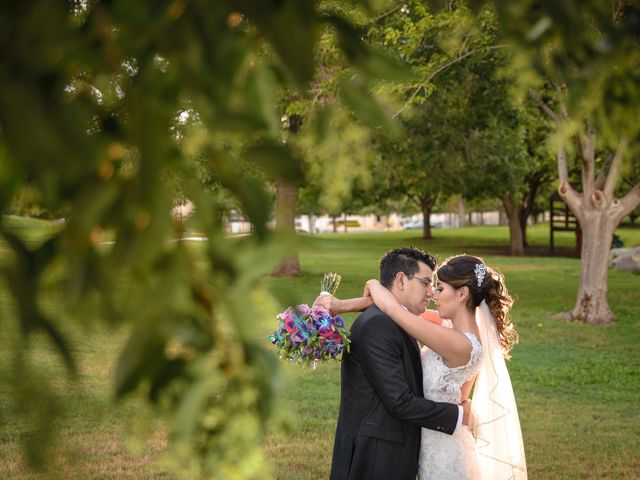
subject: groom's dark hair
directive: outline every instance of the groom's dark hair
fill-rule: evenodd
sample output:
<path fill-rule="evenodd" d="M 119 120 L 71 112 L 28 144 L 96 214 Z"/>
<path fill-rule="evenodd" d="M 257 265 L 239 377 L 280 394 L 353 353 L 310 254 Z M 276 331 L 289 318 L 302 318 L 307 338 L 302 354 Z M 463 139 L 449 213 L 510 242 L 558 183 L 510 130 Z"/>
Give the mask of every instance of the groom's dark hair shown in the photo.
<path fill-rule="evenodd" d="M 418 262 L 420 261 L 426 264 L 430 268 L 435 271 L 437 262 L 435 257 L 420 249 L 412 247 L 403 247 L 388 251 L 382 258 L 380 264 L 380 283 L 388 289 L 392 287 L 394 279 L 398 272 L 402 272 L 409 276 L 413 276 L 418 272 L 419 268 Z"/>

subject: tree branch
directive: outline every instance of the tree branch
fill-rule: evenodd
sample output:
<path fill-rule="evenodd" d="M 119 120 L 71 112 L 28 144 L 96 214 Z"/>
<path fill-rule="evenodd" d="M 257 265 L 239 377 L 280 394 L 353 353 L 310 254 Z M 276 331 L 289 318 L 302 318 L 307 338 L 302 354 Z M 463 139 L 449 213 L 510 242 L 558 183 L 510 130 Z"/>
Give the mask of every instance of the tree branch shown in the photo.
<path fill-rule="evenodd" d="M 595 184 L 595 131 L 589 125 L 585 134 L 577 131 L 576 138 L 576 146 L 582 162 L 581 174 L 583 191 L 585 197 L 590 198 L 596 189 Z"/>
<path fill-rule="evenodd" d="M 623 158 L 628 145 L 628 141 L 624 136 L 620 141 L 608 172 L 603 190 L 605 195 L 609 198 L 611 198 L 619 178 L 619 172 L 622 161 Z"/>
<path fill-rule="evenodd" d="M 565 181 L 566 182 L 561 182 L 558 188 L 558 192 L 561 197 L 569 207 L 580 224 L 584 221 L 584 213 L 582 207 L 582 200 L 584 196 L 573 189 L 569 183 Z"/>
<path fill-rule="evenodd" d="M 528 94 L 531 99 L 548 115 L 555 121 L 558 123 L 561 121 L 561 117 L 547 105 L 541 97 L 532 90 L 529 90 Z"/>
<path fill-rule="evenodd" d="M 598 189 L 603 190 L 607 176 L 607 171 L 609 170 L 610 166 L 610 162 L 608 162 L 604 165 L 603 165 L 598 174 L 595 180 L 595 188 Z"/>
<path fill-rule="evenodd" d="M 384 13 L 373 19 L 372 19 L 371 23 L 376 23 L 390 15 L 391 15 L 403 7 L 405 3 L 403 2 L 399 2 L 399 3 L 388 11 Z"/>
<path fill-rule="evenodd" d="M 640 205 L 640 183 L 637 183 L 620 201 L 622 209 L 620 220 L 630 213 L 636 208 Z"/>
<path fill-rule="evenodd" d="M 580 222 L 583 218 L 581 206 L 582 196 L 574 189 L 571 186 L 568 179 L 568 171 L 566 155 L 566 148 L 563 142 L 558 147 L 557 159 L 559 180 L 558 192 L 561 197 L 567 204 L 578 220 Z"/>
<path fill-rule="evenodd" d="M 487 51 L 506 47 L 506 44 L 501 44 L 499 45 L 495 45 L 485 48 L 477 49 L 458 56 L 458 57 L 440 66 L 429 75 L 426 80 L 419 85 L 401 109 L 392 116 L 392 120 L 396 118 L 405 110 L 409 107 L 412 100 L 422 88 L 426 89 L 426 85 L 437 75 L 451 66 L 476 53 L 483 51 Z"/>
<path fill-rule="evenodd" d="M 566 106 L 562 100 L 562 97 L 563 85 L 557 82 L 553 82 L 556 88 L 557 93 L 561 116 L 566 119 L 569 117 L 568 112 Z M 566 90 L 566 85 L 565 88 Z"/>
<path fill-rule="evenodd" d="M 558 174 L 560 183 L 568 183 L 568 171 L 566 149 L 564 143 L 561 143 L 558 148 L 557 157 Z"/>

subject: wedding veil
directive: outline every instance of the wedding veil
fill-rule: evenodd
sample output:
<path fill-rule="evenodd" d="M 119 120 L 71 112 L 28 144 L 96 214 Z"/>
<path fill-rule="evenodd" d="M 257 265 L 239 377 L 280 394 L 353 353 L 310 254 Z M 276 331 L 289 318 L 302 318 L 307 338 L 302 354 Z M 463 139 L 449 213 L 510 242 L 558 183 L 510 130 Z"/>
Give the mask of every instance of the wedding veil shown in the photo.
<path fill-rule="evenodd" d="M 476 440 L 476 449 L 482 479 L 500 480 L 505 479 L 526 480 L 527 476 L 525 457 L 517 408 L 510 379 L 499 340 L 495 320 L 484 300 L 476 310 L 476 319 L 479 329 L 484 355 L 474 388 L 472 405 L 473 423 L 472 427 Z"/>

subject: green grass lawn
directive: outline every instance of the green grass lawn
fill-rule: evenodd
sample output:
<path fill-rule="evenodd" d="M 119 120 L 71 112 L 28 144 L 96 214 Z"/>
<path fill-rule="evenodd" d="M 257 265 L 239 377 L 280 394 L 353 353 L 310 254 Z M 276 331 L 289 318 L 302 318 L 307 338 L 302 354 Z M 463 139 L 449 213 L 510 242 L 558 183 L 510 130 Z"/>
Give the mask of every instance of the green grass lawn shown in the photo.
<path fill-rule="evenodd" d="M 343 234 L 301 237 L 301 260 L 303 275 L 293 279 L 265 279 L 273 290 L 282 295 L 293 292 L 298 302 L 311 302 L 317 294 L 322 273 L 333 270 L 344 275 L 338 296 L 358 296 L 366 279 L 377 276 L 377 261 L 387 249 L 407 244 L 425 248 L 442 260 L 453 253 L 479 254 L 505 274 L 509 288 L 517 299 L 512 314 L 521 338 L 509 365 L 520 413 L 530 479 L 640 479 L 640 415 L 637 404 L 640 397 L 640 276 L 610 270 L 609 280 L 609 302 L 617 317 L 614 325 L 599 327 L 565 323 L 549 315 L 572 308 L 579 276 L 579 259 L 570 258 L 574 243 L 572 234 L 561 235 L 555 241 L 566 256 L 549 257 L 545 254 L 549 231 L 543 224 L 529 230 L 532 257 L 514 258 L 505 255 L 508 235 L 505 227 L 473 227 L 451 230 L 434 229 L 435 240 L 422 241 L 416 231 L 373 234 Z M 67 405 L 68 411 L 56 423 L 55 445 L 59 447 L 47 456 L 55 463 L 55 479 L 175 478 L 169 467 L 161 424 L 134 399 L 115 405 L 110 401 L 110 385 L 113 363 L 127 332 L 106 330 L 89 321 L 88 326 L 73 332 L 74 348 L 81 367 L 81 394 L 69 387 L 56 356 L 46 352 L 44 339 L 36 339 L 31 347 L 41 365 L 36 369 L 48 377 L 55 391 L 46 393 Z M 339 397 L 339 364 L 329 363 L 311 371 L 282 363 L 283 384 L 278 394 L 274 425 L 266 439 L 267 458 L 274 478 L 295 480 L 328 478 Z M 19 408 L 8 394 L 12 361 L 6 342 L 0 348 L 0 478 L 45 478 L 25 471 L 19 441 L 28 433 L 25 419 L 18 415 Z M 255 335 L 271 350 L 265 337 L 275 326 L 275 318 L 262 318 L 256 322 Z M 617 233 L 628 246 L 640 244 L 640 229 L 620 229 Z M 0 343 L 16 339 L 10 322 L 1 321 Z M 6 319 L 12 304 L 4 289 L 0 287 L 0 314 Z M 134 441 L 139 431 L 146 432 L 145 441 Z M 0 265 L 5 252 L 0 243 Z M 347 315 L 348 324 L 355 317 Z"/>

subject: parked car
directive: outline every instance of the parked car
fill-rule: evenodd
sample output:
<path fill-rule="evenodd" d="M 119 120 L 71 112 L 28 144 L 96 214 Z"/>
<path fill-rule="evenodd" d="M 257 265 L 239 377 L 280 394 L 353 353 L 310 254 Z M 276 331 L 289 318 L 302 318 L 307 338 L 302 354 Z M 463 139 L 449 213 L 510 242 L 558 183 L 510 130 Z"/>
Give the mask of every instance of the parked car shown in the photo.
<path fill-rule="evenodd" d="M 402 228 L 406 230 L 417 229 L 422 229 L 423 227 L 423 220 L 416 220 L 405 223 Z"/>
<path fill-rule="evenodd" d="M 423 220 L 414 220 L 416 221 L 411 221 L 406 223 L 403 225 L 403 229 L 407 230 L 416 229 L 422 229 L 424 224 Z M 441 222 L 436 222 L 431 224 L 431 228 L 440 228 L 443 226 Z"/>

